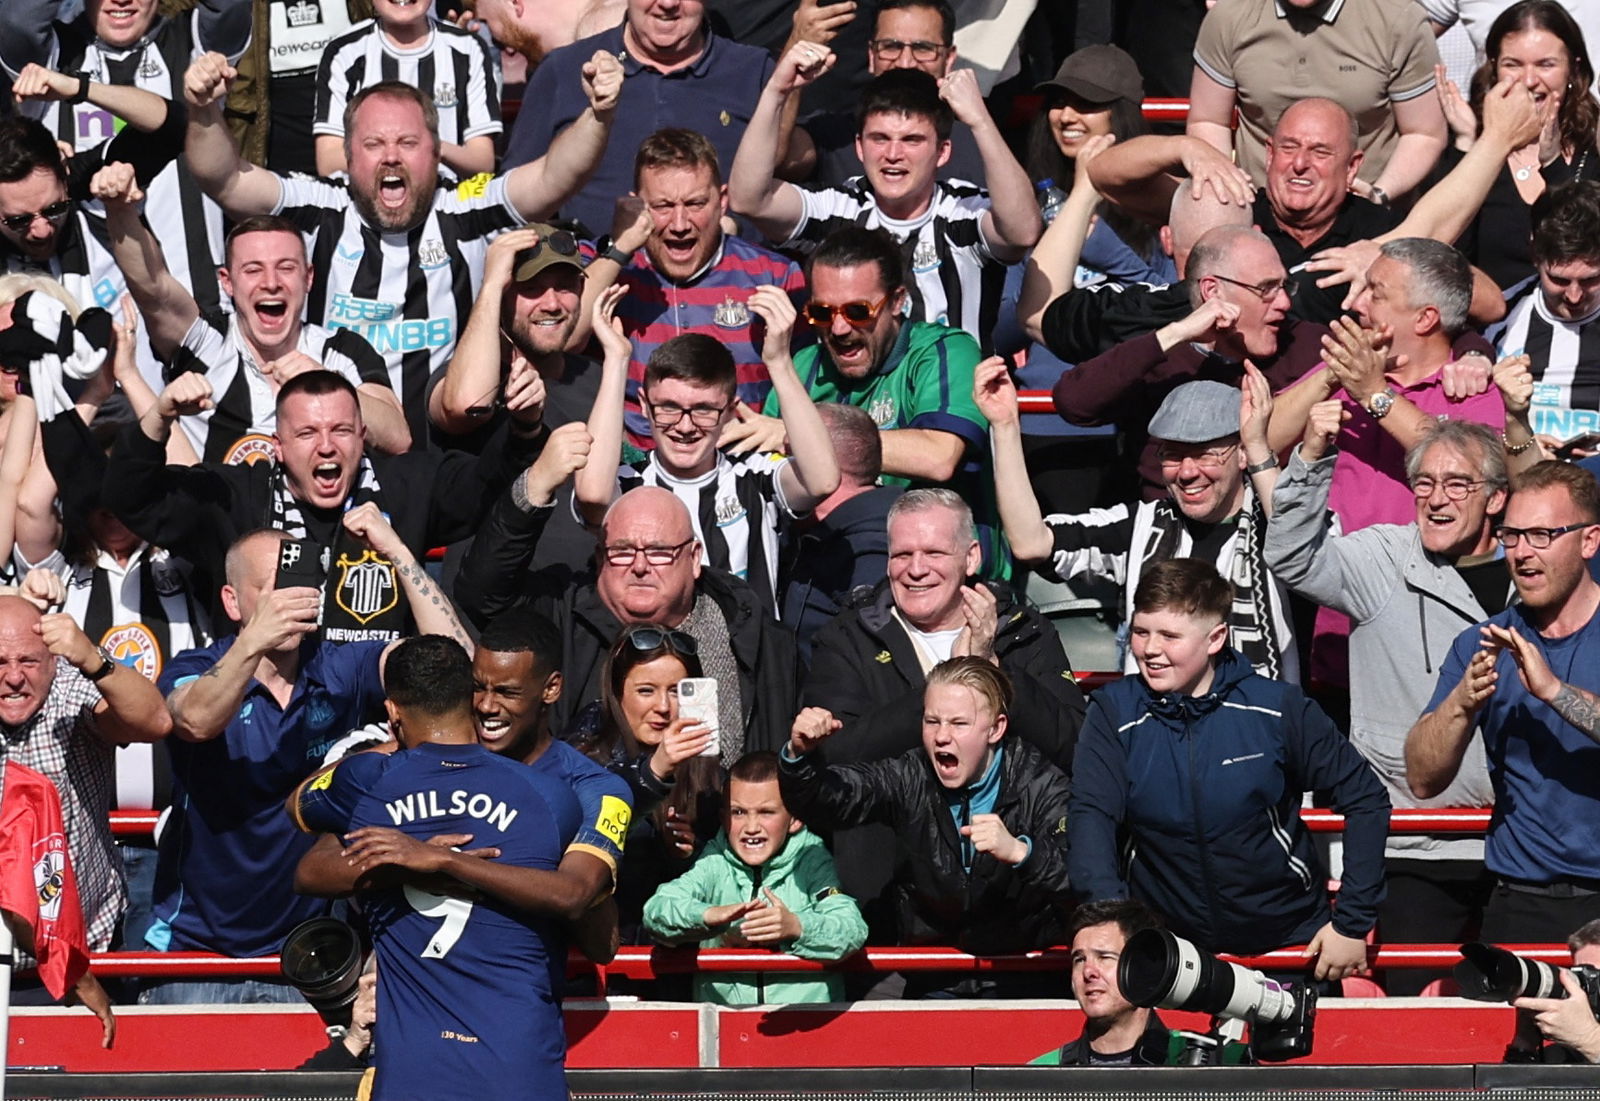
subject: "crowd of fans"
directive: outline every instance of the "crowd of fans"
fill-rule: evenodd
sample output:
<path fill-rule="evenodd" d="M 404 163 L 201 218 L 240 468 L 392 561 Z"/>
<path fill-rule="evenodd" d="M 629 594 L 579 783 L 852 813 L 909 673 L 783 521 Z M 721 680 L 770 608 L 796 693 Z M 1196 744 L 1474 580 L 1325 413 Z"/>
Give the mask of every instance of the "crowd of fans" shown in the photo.
<path fill-rule="evenodd" d="M 1123 938 L 1158 921 L 1208 951 L 1251 953 L 1302 944 L 1313 982 L 1364 972 L 1370 942 L 1550 941 L 1600 916 L 1600 590 L 1589 567 L 1600 550 L 1600 324 L 1600 116 L 1586 24 L 1555 0 L 1473 5 L 1478 68 L 1463 88 L 1438 63 L 1447 5 L 1396 0 L 1154 0 L 1126 6 L 1168 21 L 1102 27 L 1092 5 L 1007 4 L 1021 19 L 976 23 L 948 0 L 747 4 L 690 0 L 482 1 L 460 14 L 414 0 L 9 1 L 0 34 L 9 94 L 0 125 L 0 534 L 14 589 L 0 600 L 0 732 L 8 759 L 42 771 L 59 789 L 91 947 L 266 954 L 356 884 L 348 868 L 414 860 L 380 839 L 320 838 L 285 799 L 327 762 L 386 745 L 384 669 L 397 639 L 445 634 L 472 653 L 479 743 L 571 783 L 588 823 L 530 902 L 598 959 L 615 947 L 595 911 L 614 904 L 623 942 L 769 947 L 829 961 L 871 944 L 936 944 L 995 954 L 1073 943 L 1075 990 L 1111 1022 L 1055 1061 L 1147 1060 L 1162 1032 L 1106 986 Z M 1041 972 L 700 979 L 691 996 L 725 1003 L 1056 993 Z M 1091 577 L 1111 588 L 1125 678 L 1085 699 L 1057 627 L 1028 600 L 1030 587 Z M 1486 840 L 1387 835 L 1390 807 L 1495 807 Z M 148 1003 L 299 999 L 283 983 L 155 981 L 122 993 Z M 1338 896 L 1297 812 L 1313 791 L 1347 815 Z M 155 842 L 111 839 L 112 807 L 162 809 Z M 1187 124 L 1152 128 L 1140 102 L 1183 78 Z M 1417 993 L 1434 973 L 1381 975 L 1391 993 Z M 1020 412 L 1019 390 L 1050 391 L 1055 413 Z"/>

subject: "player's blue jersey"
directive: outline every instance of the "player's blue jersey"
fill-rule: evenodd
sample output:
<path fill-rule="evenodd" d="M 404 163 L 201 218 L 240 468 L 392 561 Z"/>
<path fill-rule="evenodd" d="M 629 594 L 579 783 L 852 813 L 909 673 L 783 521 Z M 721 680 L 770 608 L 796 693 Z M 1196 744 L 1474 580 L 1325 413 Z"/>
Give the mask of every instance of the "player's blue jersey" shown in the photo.
<path fill-rule="evenodd" d="M 530 765 L 565 783 L 576 794 L 582 813 L 582 824 L 568 851 L 583 851 L 598 857 L 611 868 L 613 883 L 617 875 L 625 841 L 632 817 L 632 791 L 624 779 L 588 757 L 571 745 L 558 739 L 552 739 L 546 750 Z"/>
<path fill-rule="evenodd" d="M 567 942 L 558 922 L 517 913 L 495 901 L 463 891 L 444 894 L 407 886 L 366 892 L 363 897 L 379 961 L 375 1100 L 482 1101 L 487 1097 L 514 1097 L 542 1101 L 566 1101 L 565 1042 L 559 1005 Z M 532 769 L 475 745 L 428 744 L 392 754 L 357 753 L 301 789 L 296 815 L 308 829 L 342 835 L 365 826 L 387 826 L 421 839 L 452 833 L 472 834 L 471 847 L 499 847 L 502 863 L 554 871 L 579 828 L 582 814 L 571 788 L 545 770 Z"/>

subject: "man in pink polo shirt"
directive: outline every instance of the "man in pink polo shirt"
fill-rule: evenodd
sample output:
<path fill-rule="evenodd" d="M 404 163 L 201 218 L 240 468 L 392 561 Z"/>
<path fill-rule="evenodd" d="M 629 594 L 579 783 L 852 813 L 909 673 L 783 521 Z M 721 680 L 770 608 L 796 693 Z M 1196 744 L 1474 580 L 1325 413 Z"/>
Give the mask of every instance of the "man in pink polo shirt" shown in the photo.
<path fill-rule="evenodd" d="M 1409 523 L 1414 513 L 1414 498 L 1405 476 L 1405 456 L 1430 420 L 1446 417 L 1476 421 L 1500 432 L 1505 428 L 1505 408 L 1499 389 L 1487 383 L 1487 370 L 1456 370 L 1456 353 L 1471 348 L 1471 342 L 1458 339 L 1468 328 L 1467 309 L 1471 299 L 1472 275 L 1464 256 L 1451 247 L 1429 239 L 1405 238 L 1385 244 L 1367 274 L 1368 284 L 1354 305 L 1361 323 L 1337 318 L 1323 343 L 1324 362 L 1277 398 L 1270 435 L 1273 446 L 1297 438 L 1314 403 L 1338 396 L 1344 406 L 1345 420 L 1337 442 L 1339 453 L 1329 501 L 1346 533 L 1377 523 Z M 1488 367 L 1489 345 L 1483 341 L 1481 368 Z"/>

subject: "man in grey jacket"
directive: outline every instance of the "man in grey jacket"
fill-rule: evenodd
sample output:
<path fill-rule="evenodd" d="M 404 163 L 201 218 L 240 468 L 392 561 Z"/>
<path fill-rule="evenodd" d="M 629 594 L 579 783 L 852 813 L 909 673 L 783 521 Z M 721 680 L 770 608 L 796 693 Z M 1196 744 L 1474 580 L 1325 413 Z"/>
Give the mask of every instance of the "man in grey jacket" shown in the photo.
<path fill-rule="evenodd" d="M 1351 740 L 1379 774 L 1395 807 L 1484 807 L 1494 803 L 1482 742 L 1475 743 L 1451 787 L 1431 800 L 1414 797 L 1406 782 L 1404 746 L 1409 727 L 1427 707 L 1441 663 L 1459 632 L 1505 608 L 1511 585 L 1492 529 L 1507 499 L 1507 473 L 1500 441 L 1490 429 L 1464 420 L 1433 421 L 1406 457 L 1406 476 L 1417 500 L 1414 523 L 1374 525 L 1344 536 L 1326 509 L 1336 456 L 1333 444 L 1341 422 L 1337 403 L 1323 403 L 1314 410 L 1303 440 L 1277 483 L 1264 549 L 1266 565 L 1298 594 L 1350 616 Z M 1386 850 L 1389 893 L 1379 912 L 1379 936 L 1395 942 L 1442 942 L 1460 939 L 1475 927 L 1494 881 L 1483 868 L 1483 840 L 1390 834 Z M 1389 994 L 1416 994 L 1435 974 L 1399 970 L 1388 975 Z"/>

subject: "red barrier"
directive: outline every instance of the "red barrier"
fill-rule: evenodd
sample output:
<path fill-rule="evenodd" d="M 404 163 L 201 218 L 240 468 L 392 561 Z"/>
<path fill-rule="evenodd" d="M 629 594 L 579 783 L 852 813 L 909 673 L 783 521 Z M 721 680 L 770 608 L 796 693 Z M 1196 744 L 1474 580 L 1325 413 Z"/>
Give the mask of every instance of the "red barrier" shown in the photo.
<path fill-rule="evenodd" d="M 623 947 L 603 970 L 605 976 L 647 980 L 667 975 L 700 972 L 760 971 L 766 973 L 812 973 L 830 970 L 882 973 L 897 971 L 979 973 L 1069 969 L 1069 951 L 1063 947 L 1010 955 L 979 957 L 947 947 L 870 947 L 834 965 L 765 950 Z M 278 956 L 235 959 L 199 952 L 114 952 L 92 956 L 94 971 L 103 977 L 147 976 L 178 978 L 278 976 Z M 1369 945 L 1368 960 L 1373 967 L 1391 969 L 1437 969 L 1452 966 L 1462 958 L 1457 947 L 1449 944 Z M 1266 970 L 1297 970 L 1305 964 L 1299 947 L 1290 947 L 1259 956 L 1227 958 L 1246 966 Z M 1564 945 L 1506 945 L 1520 955 L 1558 965 L 1570 965 L 1571 953 Z M 569 960 L 569 971 L 585 971 L 593 966 L 575 953 Z"/>

